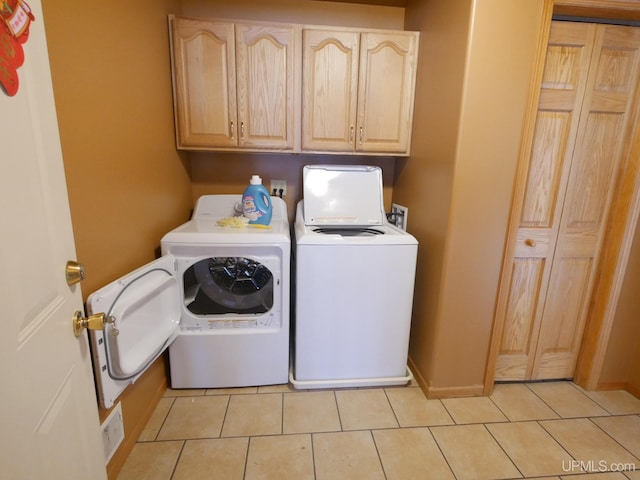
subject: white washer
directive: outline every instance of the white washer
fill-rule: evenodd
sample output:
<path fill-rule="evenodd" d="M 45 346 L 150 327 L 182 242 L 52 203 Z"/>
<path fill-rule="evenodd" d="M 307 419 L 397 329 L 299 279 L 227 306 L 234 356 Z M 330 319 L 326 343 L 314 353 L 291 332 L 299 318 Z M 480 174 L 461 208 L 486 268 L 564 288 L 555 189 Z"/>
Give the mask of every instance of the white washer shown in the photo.
<path fill-rule="evenodd" d="M 418 241 L 413 236 L 387 222 L 383 205 L 382 172 L 378 167 L 320 165 L 303 167 L 304 198 L 297 206 L 294 232 L 295 242 L 295 300 L 293 360 L 290 379 L 295 388 L 304 389 L 406 384 L 412 378 L 407 362 Z"/>
<path fill-rule="evenodd" d="M 216 220 L 236 215 L 241 211 L 241 195 L 208 195 L 200 198 L 190 221 L 166 234 L 161 241 L 162 257 L 91 294 L 87 302 L 89 313 L 104 312 L 111 322 L 103 330 L 91 331 L 94 365 L 101 402 L 108 409 L 125 388 L 136 380 L 168 346 L 172 388 L 219 388 L 287 383 L 289 366 L 290 234 L 285 201 L 272 197 L 273 215 L 269 228 L 253 227 L 232 228 L 219 226 Z"/>

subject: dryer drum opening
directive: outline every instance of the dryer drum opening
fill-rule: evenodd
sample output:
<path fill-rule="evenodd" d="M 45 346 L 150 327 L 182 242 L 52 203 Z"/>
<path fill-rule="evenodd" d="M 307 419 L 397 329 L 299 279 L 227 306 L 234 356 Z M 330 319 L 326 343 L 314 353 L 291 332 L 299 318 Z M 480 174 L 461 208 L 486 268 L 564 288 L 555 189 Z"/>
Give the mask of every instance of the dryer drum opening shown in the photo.
<path fill-rule="evenodd" d="M 245 257 L 217 257 L 201 260 L 192 266 L 194 275 L 200 289 L 209 299 L 218 304 L 229 308 L 233 311 L 244 311 L 260 307 L 261 312 L 269 310 L 273 303 L 273 276 L 269 269 L 259 262 Z"/>

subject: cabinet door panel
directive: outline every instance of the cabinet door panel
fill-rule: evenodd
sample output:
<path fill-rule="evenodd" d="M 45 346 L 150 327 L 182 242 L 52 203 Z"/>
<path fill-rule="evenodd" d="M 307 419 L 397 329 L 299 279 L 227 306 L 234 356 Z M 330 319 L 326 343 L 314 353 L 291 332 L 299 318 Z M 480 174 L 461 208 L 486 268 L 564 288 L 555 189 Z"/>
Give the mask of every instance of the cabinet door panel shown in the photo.
<path fill-rule="evenodd" d="M 294 122 L 295 28 L 280 26 L 264 26 L 238 24 L 236 28 L 237 42 L 237 78 L 238 108 L 240 125 L 239 142 L 241 146 L 280 149 L 293 149 Z"/>
<path fill-rule="evenodd" d="M 365 33 L 361 34 L 360 59 L 360 71 L 358 91 L 358 112 L 356 150 L 386 152 L 408 152 L 412 125 L 416 62 L 417 56 L 417 34 L 410 32 L 395 32 L 393 33 Z"/>
<path fill-rule="evenodd" d="M 177 131 L 177 142 L 179 147 L 236 146 L 235 126 L 237 126 L 234 29 L 233 24 L 176 18 L 172 23 L 174 75 L 176 101 Z"/>
<path fill-rule="evenodd" d="M 359 51 L 359 34 L 354 32 L 315 30 L 303 30 L 303 63 L 302 148 L 307 150 L 352 151 L 354 147 L 355 132 Z"/>

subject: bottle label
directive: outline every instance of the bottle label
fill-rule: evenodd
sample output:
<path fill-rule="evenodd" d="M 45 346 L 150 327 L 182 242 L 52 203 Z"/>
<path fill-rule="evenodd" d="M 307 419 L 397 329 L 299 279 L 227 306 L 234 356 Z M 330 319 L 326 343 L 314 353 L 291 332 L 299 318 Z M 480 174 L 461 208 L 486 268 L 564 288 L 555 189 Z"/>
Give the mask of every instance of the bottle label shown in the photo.
<path fill-rule="evenodd" d="M 263 215 L 263 213 L 257 209 L 253 195 L 245 195 L 243 199 L 243 215 L 248 218 L 252 221 L 255 221 Z"/>

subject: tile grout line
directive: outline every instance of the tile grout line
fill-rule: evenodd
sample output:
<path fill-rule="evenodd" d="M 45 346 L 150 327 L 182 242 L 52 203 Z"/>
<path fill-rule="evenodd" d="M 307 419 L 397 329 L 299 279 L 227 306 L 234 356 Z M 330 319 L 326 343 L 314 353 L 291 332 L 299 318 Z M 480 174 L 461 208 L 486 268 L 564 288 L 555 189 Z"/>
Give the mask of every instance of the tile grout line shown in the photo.
<path fill-rule="evenodd" d="M 619 441 L 603 428 L 595 422 L 594 423 L 593 418 L 604 418 L 602 417 L 589 417 L 588 420 L 597 428 L 610 438 L 625 451 L 631 455 L 631 456 L 640 461 L 640 457 L 637 456 L 624 446 Z M 625 416 L 629 415 L 612 415 L 607 418 L 613 418 Z"/>
<path fill-rule="evenodd" d="M 575 456 L 569 452 L 567 448 L 546 428 L 542 425 L 541 421 L 551 421 L 564 420 L 561 418 L 557 419 L 552 419 L 536 420 L 536 422 L 551 439 L 574 461 L 576 460 Z"/>
<path fill-rule="evenodd" d="M 382 388 L 382 390 L 384 394 L 388 404 L 392 412 L 397 425 L 398 426 L 394 428 L 403 428 L 398 418 L 398 416 L 388 395 L 387 390 L 386 388 Z"/>
<path fill-rule="evenodd" d="M 338 399 L 336 393 L 337 393 L 334 389 L 333 392 L 333 396 L 337 413 L 338 413 L 338 418 L 340 426 L 340 431 L 342 432 L 346 431 L 344 429 L 342 418 L 340 411 Z"/>
<path fill-rule="evenodd" d="M 309 433 L 311 445 L 311 456 L 313 471 L 313 476 L 315 480 L 317 477 L 317 470 L 315 454 L 315 450 L 314 433 Z"/>
<path fill-rule="evenodd" d="M 245 460 L 243 470 L 243 474 L 242 476 L 243 480 L 246 479 L 247 472 L 249 459 L 249 454 L 253 437 L 249 436 L 248 438 L 247 436 L 247 446 L 245 454 Z"/>
<path fill-rule="evenodd" d="M 558 419 L 562 419 L 575 418 L 577 417 L 564 417 L 546 401 L 532 389 L 530 388 L 528 383 L 524 381 L 524 384 L 531 393 L 535 396 L 542 402 L 552 411 L 558 416 Z M 572 382 L 567 382 L 570 383 Z"/>
<path fill-rule="evenodd" d="M 456 419 L 453 415 L 452 413 L 447 407 L 446 403 L 440 399 L 435 399 L 439 401 L 453 422 L 453 425 L 459 425 Z"/>
<path fill-rule="evenodd" d="M 385 480 L 387 480 L 388 476 L 384 466 L 384 462 L 382 461 L 382 457 L 377 443 L 373 434 L 373 430 L 368 430 L 368 431 L 374 445 L 380 466 Z"/>
<path fill-rule="evenodd" d="M 588 395 L 582 388 L 577 385 L 572 381 L 568 382 L 575 390 L 581 394 L 601 408 L 610 416 L 614 415 L 614 413 L 609 410 L 602 404 L 593 398 Z"/>
<path fill-rule="evenodd" d="M 158 437 L 164 426 L 169 416 L 169 415 L 175 404 L 175 398 L 173 398 L 169 407 L 165 415 L 157 432 L 154 436 L 152 442 L 154 442 L 158 441 Z M 139 441 L 138 439 L 136 443 L 140 442 Z M 141 434 L 139 435 L 142 435 L 142 431 Z M 145 427 L 146 429 L 146 424 Z M 144 433 L 144 428 L 143 431 Z"/>
<path fill-rule="evenodd" d="M 492 395 L 489 395 L 487 396 L 492 403 L 498 410 L 508 421 L 510 423 L 514 423 L 511 419 L 500 407 L 497 403 L 493 400 Z M 494 423 L 501 423 L 499 422 L 491 422 Z"/>
<path fill-rule="evenodd" d="M 511 457 L 499 441 L 493 434 L 489 428 L 488 428 L 486 423 L 481 424 L 487 432 L 505 455 L 506 457 L 520 474 L 522 479 L 526 479 L 525 475 L 520 468 L 516 463 Z M 493 422 L 496 423 L 514 423 L 509 421 L 510 422 Z M 505 414 L 506 419 L 507 418 Z"/>
<path fill-rule="evenodd" d="M 440 454 L 444 460 L 452 475 L 456 480 L 458 479 L 450 463 L 437 439 L 434 435 L 432 429 L 433 427 L 429 426 L 427 427 L 426 427 Z M 446 426 L 456 426 L 454 425 L 440 425 L 441 427 Z"/>
<path fill-rule="evenodd" d="M 182 440 L 182 447 L 181 445 L 180 451 L 173 466 L 173 468 L 169 478 L 171 480 L 175 476 L 177 468 L 179 463 L 185 447 L 186 447 L 186 440 Z"/>

